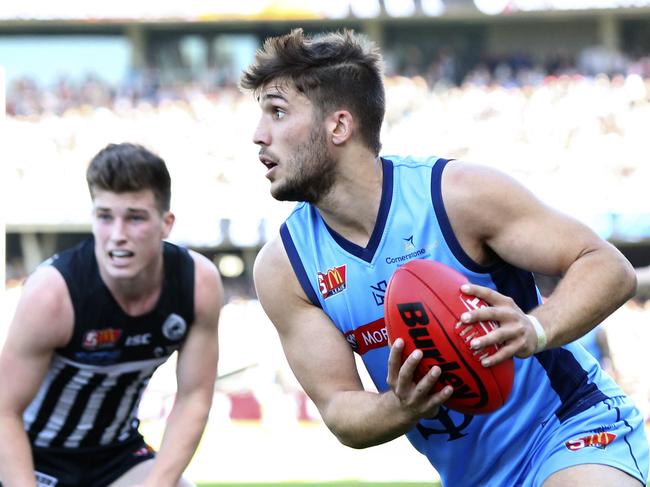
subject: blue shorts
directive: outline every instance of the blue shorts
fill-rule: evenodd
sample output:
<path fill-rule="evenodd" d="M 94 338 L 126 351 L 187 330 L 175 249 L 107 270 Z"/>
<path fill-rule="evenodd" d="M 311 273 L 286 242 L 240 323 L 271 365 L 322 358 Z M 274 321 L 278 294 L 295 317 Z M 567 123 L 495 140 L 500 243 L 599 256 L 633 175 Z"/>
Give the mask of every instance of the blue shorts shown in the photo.
<path fill-rule="evenodd" d="M 644 430 L 644 419 L 639 411 L 626 396 L 620 396 L 607 399 L 594 405 L 581 413 L 561 423 L 554 417 L 545 426 L 544 443 L 532 454 L 525 481 L 516 485 L 540 487 L 548 477 L 565 468 L 583 464 L 601 464 L 614 467 L 637 479 L 645 486 L 648 482 L 649 454 L 648 440 Z"/>

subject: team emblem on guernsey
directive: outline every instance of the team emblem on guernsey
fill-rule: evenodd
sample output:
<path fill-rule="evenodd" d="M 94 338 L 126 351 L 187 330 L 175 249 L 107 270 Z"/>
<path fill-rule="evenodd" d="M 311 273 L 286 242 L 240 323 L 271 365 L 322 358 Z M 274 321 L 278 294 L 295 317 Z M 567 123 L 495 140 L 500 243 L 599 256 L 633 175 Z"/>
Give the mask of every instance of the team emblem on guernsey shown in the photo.
<path fill-rule="evenodd" d="M 346 264 L 328 269 L 325 273 L 318 272 L 318 282 L 320 291 L 324 300 L 345 290 L 347 286 L 346 277 Z"/>
<path fill-rule="evenodd" d="M 603 433 L 594 433 L 574 440 L 570 440 L 565 443 L 566 448 L 572 451 L 577 451 L 587 447 L 594 447 L 600 449 L 604 449 L 615 440 L 617 434 L 601 432 Z"/>
<path fill-rule="evenodd" d="M 106 329 L 94 330 L 90 330 L 85 333 L 82 344 L 82 347 L 87 350 L 96 350 L 114 347 L 123 332 L 119 329 L 107 328 Z"/>
<path fill-rule="evenodd" d="M 179 340 L 184 337 L 187 329 L 187 325 L 184 319 L 180 316 L 172 312 L 165 321 L 162 326 L 162 330 L 163 334 L 166 338 L 170 340 L 175 341 Z"/>
<path fill-rule="evenodd" d="M 415 249 L 414 240 L 413 241 L 414 237 L 412 234 L 411 236 L 407 238 L 403 238 L 404 242 L 405 240 L 404 247 L 404 251 L 409 252 Z"/>

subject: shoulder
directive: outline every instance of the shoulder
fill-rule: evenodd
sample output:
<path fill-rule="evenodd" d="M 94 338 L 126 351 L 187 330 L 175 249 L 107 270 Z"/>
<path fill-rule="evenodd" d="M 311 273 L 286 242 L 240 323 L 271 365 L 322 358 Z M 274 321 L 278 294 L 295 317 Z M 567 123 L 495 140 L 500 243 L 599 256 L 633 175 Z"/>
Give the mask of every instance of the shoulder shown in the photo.
<path fill-rule="evenodd" d="M 504 221 L 504 216 L 518 214 L 527 210 L 531 205 L 536 207 L 539 203 L 529 190 L 513 177 L 501 171 L 491 167 L 462 161 L 452 161 L 446 166 L 442 176 L 442 194 L 446 209 L 451 219 L 466 221 L 468 224 L 482 226 L 488 224 L 495 224 Z"/>
<path fill-rule="evenodd" d="M 25 282 L 22 295 L 24 300 L 36 300 L 41 306 L 54 307 L 56 308 L 62 305 L 62 301 L 70 301 L 70 298 L 66 282 L 60 271 L 52 265 L 46 264 L 39 267 L 29 276 Z"/>
<path fill-rule="evenodd" d="M 27 333 L 35 334 L 44 331 L 47 326 L 47 334 L 54 346 L 64 346 L 70 338 L 74 324 L 74 310 L 66 282 L 60 272 L 54 267 L 50 265 L 43 265 L 36 270 L 25 282 L 14 316 L 14 322 L 19 322 L 17 326 Z"/>
<path fill-rule="evenodd" d="M 452 188 L 459 188 L 473 187 L 477 189 L 483 188 L 486 190 L 490 190 L 490 185 L 482 184 L 485 179 L 490 183 L 505 184 L 511 183 L 516 184 L 515 180 L 504 172 L 487 165 L 483 165 L 460 160 L 451 160 L 446 165 L 443 174 L 443 184 Z"/>
<path fill-rule="evenodd" d="M 257 255 L 255 261 L 255 267 L 265 267 L 269 265 L 278 264 L 285 262 L 288 266 L 288 258 L 281 237 L 278 235 L 268 241 L 261 249 Z"/>
<path fill-rule="evenodd" d="M 259 279 L 261 285 L 268 281 L 279 281 L 285 278 L 289 274 L 293 274 L 290 262 L 280 235 L 276 237 L 266 243 L 262 248 L 256 257 L 254 265 L 254 276 L 256 284 Z"/>
<path fill-rule="evenodd" d="M 489 166 L 456 160 L 451 160 L 445 167 L 442 178 L 443 191 L 448 195 L 466 199 L 481 198 L 488 196 L 498 196 L 497 200 L 509 200 L 510 194 L 503 194 L 503 190 L 528 193 L 524 186 L 513 177 L 502 171 Z"/>
<path fill-rule="evenodd" d="M 255 287 L 259 300 L 266 312 L 272 319 L 290 312 L 294 305 L 311 304 L 304 292 L 295 274 L 284 246 L 279 236 L 266 243 L 257 256 L 254 265 L 254 277 Z"/>

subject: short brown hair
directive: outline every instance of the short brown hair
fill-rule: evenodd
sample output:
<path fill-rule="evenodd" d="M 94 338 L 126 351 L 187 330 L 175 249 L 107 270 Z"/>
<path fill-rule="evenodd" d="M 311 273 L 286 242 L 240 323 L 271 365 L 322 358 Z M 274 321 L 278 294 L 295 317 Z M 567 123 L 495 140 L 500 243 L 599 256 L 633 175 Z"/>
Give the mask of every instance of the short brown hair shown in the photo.
<path fill-rule="evenodd" d="M 171 179 L 164 160 L 140 145 L 127 143 L 108 145 L 92 158 L 86 173 L 86 178 L 91 195 L 94 199 L 94 190 L 99 189 L 119 193 L 150 189 L 153 193 L 160 213 L 170 210 L 171 192 Z"/>
<path fill-rule="evenodd" d="M 242 74 L 240 85 L 243 89 L 256 91 L 274 80 L 288 80 L 310 100 L 322 114 L 343 108 L 348 110 L 363 123 L 359 123 L 360 136 L 365 143 L 377 156 L 381 148 L 380 133 L 385 111 L 385 97 L 383 79 L 383 61 L 379 50 L 375 44 L 350 30 L 319 34 L 312 37 L 306 36 L 302 29 L 298 28 L 283 36 L 268 38 L 257 52 L 254 61 Z"/>

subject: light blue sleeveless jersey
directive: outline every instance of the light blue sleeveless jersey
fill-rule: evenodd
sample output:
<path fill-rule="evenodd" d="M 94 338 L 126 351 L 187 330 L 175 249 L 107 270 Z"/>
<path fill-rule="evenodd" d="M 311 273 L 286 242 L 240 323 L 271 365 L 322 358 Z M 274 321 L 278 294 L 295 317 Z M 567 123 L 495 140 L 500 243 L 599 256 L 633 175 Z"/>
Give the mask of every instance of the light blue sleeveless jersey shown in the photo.
<path fill-rule="evenodd" d="M 366 248 L 362 248 L 348 241 L 326 226 L 315 207 L 306 203 L 299 203 L 281 228 L 281 237 L 295 272 L 308 298 L 325 312 L 347 339 L 354 351 L 360 354 L 378 390 L 386 391 L 387 362 L 389 351 L 383 320 L 383 300 L 387 282 L 398 267 L 412 259 L 425 258 L 441 262 L 461 272 L 473 283 L 492 288 L 513 298 L 526 313 L 539 304 L 540 298 L 532 274 L 502 262 L 489 267 L 479 266 L 463 251 L 452 231 L 441 197 L 441 176 L 447 160 L 434 158 L 419 158 L 383 157 L 383 192 L 375 229 Z M 427 457 L 440 475 L 445 486 L 518 485 L 518 479 L 526 478 L 532 453 L 545 446 L 545 427 L 551 418 L 560 424 L 606 398 L 624 395 L 618 386 L 601 371 L 595 360 L 580 346 L 571 344 L 564 347 L 545 351 L 525 360 L 515 359 L 515 381 L 508 402 L 496 412 L 485 415 L 466 415 L 442 407 L 436 418 L 422 421 L 406 435 L 412 444 Z"/>

